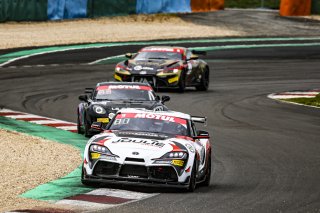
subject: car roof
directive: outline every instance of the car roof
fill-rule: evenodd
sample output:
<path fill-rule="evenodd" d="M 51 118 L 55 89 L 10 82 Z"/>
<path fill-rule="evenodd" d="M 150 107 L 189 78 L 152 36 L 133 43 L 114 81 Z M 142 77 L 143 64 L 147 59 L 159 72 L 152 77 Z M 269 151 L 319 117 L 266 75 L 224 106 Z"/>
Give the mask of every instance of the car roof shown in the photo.
<path fill-rule="evenodd" d="M 98 82 L 96 86 L 98 87 L 99 86 L 116 85 L 134 85 L 143 86 L 147 86 L 151 87 L 148 83 L 134 82 L 100 82 L 99 84 Z"/>
<path fill-rule="evenodd" d="M 192 119 L 190 118 L 192 117 L 188 114 L 180 112 L 168 110 L 169 111 L 156 111 L 143 109 L 129 108 L 126 108 L 119 110 L 118 113 L 149 113 L 159 115 L 171 116 L 180 118 L 188 120 Z"/>

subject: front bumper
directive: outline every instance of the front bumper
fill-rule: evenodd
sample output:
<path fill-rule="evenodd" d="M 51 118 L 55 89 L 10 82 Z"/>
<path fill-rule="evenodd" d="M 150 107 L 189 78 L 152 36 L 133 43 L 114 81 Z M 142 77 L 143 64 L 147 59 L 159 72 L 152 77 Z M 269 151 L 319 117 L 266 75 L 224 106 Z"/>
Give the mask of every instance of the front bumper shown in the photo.
<path fill-rule="evenodd" d="M 180 75 L 179 73 L 170 75 L 139 75 L 135 74 L 129 75 L 123 75 L 119 73 L 115 73 L 114 76 L 115 80 L 119 81 L 134 82 L 144 82 L 148 83 L 155 88 L 159 88 L 178 87 L 178 84 Z"/>
<path fill-rule="evenodd" d="M 167 165 L 155 165 L 149 166 L 130 164 L 121 164 L 113 162 L 107 161 L 99 161 L 94 167 L 91 175 L 86 174 L 86 170 L 84 168 L 84 173 L 83 180 L 87 182 L 100 183 L 112 184 L 129 185 L 133 185 L 157 187 L 166 187 L 183 188 L 187 188 L 189 183 L 189 177 L 185 178 L 185 182 L 178 182 L 178 176 L 176 171 L 173 166 Z"/>

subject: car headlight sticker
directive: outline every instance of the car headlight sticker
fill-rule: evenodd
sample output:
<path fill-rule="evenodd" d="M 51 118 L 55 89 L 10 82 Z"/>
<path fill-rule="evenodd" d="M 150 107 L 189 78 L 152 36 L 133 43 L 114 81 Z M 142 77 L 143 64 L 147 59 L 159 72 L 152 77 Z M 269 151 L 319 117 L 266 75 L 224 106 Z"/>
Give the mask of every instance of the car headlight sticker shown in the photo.
<path fill-rule="evenodd" d="M 105 114 L 106 112 L 106 110 L 102 107 L 98 105 L 94 105 L 93 108 L 93 110 L 98 114 Z"/>

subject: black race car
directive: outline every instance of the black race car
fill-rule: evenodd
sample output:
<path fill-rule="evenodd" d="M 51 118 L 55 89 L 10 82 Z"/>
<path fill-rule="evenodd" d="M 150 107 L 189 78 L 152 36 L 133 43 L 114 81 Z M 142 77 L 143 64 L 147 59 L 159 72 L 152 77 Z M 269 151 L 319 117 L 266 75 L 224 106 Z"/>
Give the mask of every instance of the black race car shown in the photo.
<path fill-rule="evenodd" d="M 96 88 L 86 88 L 86 93 L 88 94 L 78 96 L 82 102 L 78 105 L 77 114 L 77 128 L 79 134 L 85 134 L 86 137 L 96 134 L 95 129 L 94 122 L 102 123 L 105 127 L 113 117 L 117 111 L 123 108 L 128 108 L 147 109 L 157 111 L 165 111 L 169 109 L 163 103 L 170 100 L 170 96 L 162 96 L 162 99 L 156 95 L 152 88 L 149 84 L 136 82 L 104 82 L 97 84 Z"/>
<path fill-rule="evenodd" d="M 205 54 L 205 51 L 193 51 L 183 47 L 159 46 L 149 46 L 141 49 L 135 56 L 127 52 L 126 57 L 130 59 L 121 62 L 116 65 L 114 77 L 116 81 L 139 82 L 148 82 L 154 89 L 163 88 L 171 88 L 169 87 L 178 88 L 182 93 L 185 89 L 185 87 L 196 87 L 197 90 L 204 91 L 208 89 L 209 83 L 209 67 L 206 62 L 198 58 L 197 54 Z"/>

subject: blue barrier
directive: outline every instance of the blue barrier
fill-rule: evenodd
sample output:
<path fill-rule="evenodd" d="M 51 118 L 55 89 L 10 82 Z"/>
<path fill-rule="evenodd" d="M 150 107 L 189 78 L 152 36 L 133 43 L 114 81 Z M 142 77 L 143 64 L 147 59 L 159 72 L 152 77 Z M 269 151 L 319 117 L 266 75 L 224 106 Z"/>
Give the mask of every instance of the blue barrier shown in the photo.
<path fill-rule="evenodd" d="M 87 17 L 87 0 L 48 0 L 48 5 L 47 9 L 48 19 L 51 20 L 69 19 L 72 18 L 83 18 Z"/>
<path fill-rule="evenodd" d="M 63 19 L 64 16 L 65 0 L 48 0 L 47 11 L 48 19 L 51 20 L 56 20 Z"/>
<path fill-rule="evenodd" d="M 187 12 L 191 12 L 190 0 L 137 0 L 136 11 L 137 14 L 142 13 L 146 14 L 155 13 L 168 13 Z"/>
<path fill-rule="evenodd" d="M 65 9 L 64 18 L 70 19 L 68 18 L 83 18 L 87 17 L 87 0 L 66 0 L 65 7 Z"/>

